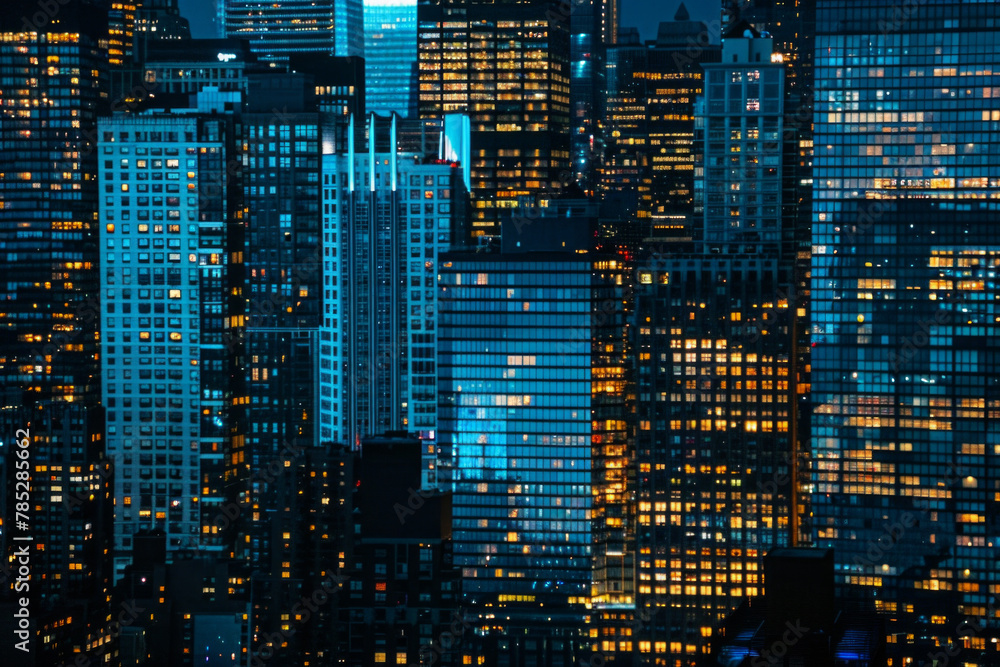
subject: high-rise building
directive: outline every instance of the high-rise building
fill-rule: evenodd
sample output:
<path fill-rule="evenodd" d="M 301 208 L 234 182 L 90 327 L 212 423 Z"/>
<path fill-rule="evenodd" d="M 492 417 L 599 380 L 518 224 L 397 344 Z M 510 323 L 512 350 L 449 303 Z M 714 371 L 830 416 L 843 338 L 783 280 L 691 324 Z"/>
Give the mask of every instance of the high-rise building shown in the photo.
<path fill-rule="evenodd" d="M 450 113 L 464 113 L 471 117 L 472 145 L 472 190 L 474 197 L 472 233 L 477 236 L 498 234 L 501 215 L 516 207 L 521 197 L 543 193 L 570 181 L 569 128 L 570 55 L 569 18 L 557 3 L 544 0 L 491 2 L 483 0 L 427 0 L 418 5 L 419 91 L 418 107 L 420 118 L 438 118 Z"/>
<path fill-rule="evenodd" d="M 605 140 L 603 124 L 606 81 L 605 59 L 606 49 L 617 41 L 617 0 L 585 0 L 574 4 L 569 15 L 570 35 L 570 121 L 572 170 L 579 185 L 591 195 L 596 189 Z"/>
<path fill-rule="evenodd" d="M 643 86 L 637 86 L 633 70 L 642 67 L 647 59 L 648 47 L 641 41 L 638 28 L 620 28 L 618 42 L 606 52 L 606 98 L 603 122 L 607 130 L 601 172 L 601 198 L 606 211 L 612 211 L 621 219 L 649 217 L 638 213 L 640 201 L 645 201 L 648 209 L 650 178 L 646 164 L 646 127 L 644 111 L 645 96 L 641 95 Z M 693 138 L 693 107 L 692 103 L 691 134 Z"/>
<path fill-rule="evenodd" d="M 437 259 L 465 232 L 468 206 L 463 173 L 466 165 L 397 150 L 397 119 L 386 122 L 373 115 L 368 120 L 368 149 L 357 150 L 352 129 L 346 153 L 324 156 L 323 191 L 324 298 L 329 301 L 324 313 L 320 350 L 320 438 L 359 445 L 361 438 L 391 431 L 409 431 L 432 443 L 437 429 Z M 425 484 L 436 485 L 434 445 L 427 443 Z"/>
<path fill-rule="evenodd" d="M 703 162 L 696 163 L 695 194 L 704 211 L 694 235 L 699 241 L 685 251 L 650 254 L 638 262 L 633 336 L 637 367 L 638 607 L 650 617 L 638 634 L 641 664 L 656 664 L 657 656 L 668 655 L 673 664 L 694 665 L 709 652 L 708 640 L 717 624 L 747 597 L 762 593 L 762 561 L 768 549 L 794 544 L 796 500 L 790 479 L 795 448 L 795 357 L 793 306 L 788 297 L 795 257 L 783 247 L 781 205 L 782 64 L 772 62 L 772 40 L 746 34 L 741 26 L 723 39 L 721 61 L 705 65 L 705 94 L 698 102 L 694 141 L 703 144 Z"/>
<path fill-rule="evenodd" d="M 746 0 L 740 4 L 732 3 L 723 9 L 723 32 L 738 22 L 772 38 L 774 45 L 773 60 L 783 62 L 785 72 L 784 83 L 785 94 L 782 147 L 782 180 L 781 211 L 783 226 L 783 240 L 788 252 L 795 252 L 794 283 L 788 291 L 788 299 L 794 303 L 797 335 L 796 383 L 799 387 L 797 409 L 800 440 L 808 438 L 810 405 L 808 400 L 809 388 L 809 318 L 812 211 L 813 99 L 813 68 L 816 3 L 802 0 Z M 798 470 L 803 477 L 796 482 L 805 485 L 808 466 L 809 447 L 803 445 L 799 450 Z M 802 522 L 799 529 L 799 539 L 809 540 L 807 497 L 802 497 Z"/>
<path fill-rule="evenodd" d="M 706 143 L 703 170 L 694 187 L 701 188 L 704 205 L 702 237 L 706 246 L 716 252 L 737 253 L 765 249 L 773 253 L 781 247 L 782 219 L 780 207 L 783 127 L 783 68 L 779 62 L 772 62 L 773 41 L 767 38 L 729 37 L 724 39 L 722 62 L 705 65 L 706 86 L 701 117 L 703 139 Z"/>
<path fill-rule="evenodd" d="M 115 479 L 115 562 L 118 575 L 131 560 L 132 535 L 142 528 L 161 528 L 165 533 L 169 552 L 194 551 L 229 556 L 233 548 L 215 521 L 221 506 L 239 495 L 237 470 L 245 466 L 241 414 L 246 402 L 230 336 L 243 328 L 244 308 L 240 297 L 242 228 L 238 223 L 243 191 L 225 172 L 237 145 L 232 116 L 223 112 L 239 102 L 239 94 L 204 91 L 195 110 L 166 113 L 120 114 L 99 123 L 101 249 L 102 402 L 106 409 L 107 453 L 118 462 Z"/>
<path fill-rule="evenodd" d="M 660 23 L 656 41 L 643 45 L 634 31 L 608 51 L 605 161 L 602 178 L 602 193 L 608 214 L 636 224 L 643 236 L 689 241 L 700 227 L 700 210 L 695 209 L 694 192 L 695 164 L 702 146 L 694 141 L 695 100 L 703 93 L 703 65 L 719 61 L 719 46 L 708 43 L 709 28 L 704 22 L 691 21 L 682 5 L 673 21 Z"/>
<path fill-rule="evenodd" d="M 366 92 L 366 108 L 368 112 L 384 115 L 396 114 L 404 118 L 415 118 L 417 114 L 418 73 L 417 68 L 417 0 L 364 0 L 364 11 Z"/>
<path fill-rule="evenodd" d="M 787 285 L 787 273 L 778 258 L 763 258 L 682 254 L 640 261 L 636 291 L 634 345 L 637 361 L 638 430 L 636 438 L 638 515 L 637 538 L 638 606 L 650 616 L 637 638 L 642 664 L 654 664 L 653 657 L 664 653 L 691 665 L 705 652 L 712 629 L 747 596 L 761 595 L 761 560 L 770 547 L 791 545 L 792 488 L 788 483 L 794 431 L 791 398 L 794 391 L 788 302 L 779 296 Z"/>
<path fill-rule="evenodd" d="M 136 2 L 132 0 L 108 3 L 108 26 L 107 47 L 108 65 L 113 68 L 122 68 L 132 65 L 134 43 L 133 43 L 136 20 Z"/>
<path fill-rule="evenodd" d="M 97 166 L 96 117 L 107 104 L 107 53 L 100 43 L 107 39 L 108 13 L 87 3 L 72 2 L 59 6 L 58 23 L 35 2 L 11 2 L 0 15 L 0 145 L 0 260 L 3 264 L 0 317 L 0 377 L 5 388 L 0 397 L 0 424 L 7 492 L 0 501 L 5 523 L 0 540 L 5 564 L 15 549 L 13 525 L 15 505 L 14 442 L 27 439 L 31 482 L 28 517 L 31 536 L 31 647 L 40 660 L 68 656 L 94 642 L 107 641 L 110 560 L 100 508 L 89 498 L 108 506 L 102 474 L 112 475 L 103 457 L 103 417 L 99 408 L 98 325 Z M 94 619 L 88 614 L 76 615 L 76 629 L 45 632 L 56 616 L 89 601 L 103 605 Z M 20 598 L 10 577 L 3 583 L 4 597 Z"/>
<path fill-rule="evenodd" d="M 440 296 L 441 330 L 439 334 L 440 444 L 453 455 L 453 535 L 455 564 L 462 572 L 462 599 L 477 627 L 484 656 L 496 652 L 535 661 L 571 660 L 595 644 L 613 653 L 627 637 L 605 636 L 596 641 L 581 633 L 588 616 L 618 609 L 627 611 L 634 602 L 634 554 L 631 541 L 634 517 L 630 515 L 631 460 L 626 423 L 628 392 L 625 362 L 625 266 L 617 258 L 586 252 L 593 242 L 593 227 L 571 207 L 552 214 L 564 224 L 540 217 L 520 234 L 505 234 L 503 253 L 450 253 L 441 258 Z M 533 659 L 522 656 L 541 650 Z"/>
<path fill-rule="evenodd" d="M 309 82 L 303 74 L 267 74 L 251 80 L 242 124 L 246 163 L 236 167 L 244 182 L 244 201 L 247 317 L 245 370 L 250 400 L 247 440 L 250 474 L 266 469 L 289 443 L 299 446 L 318 445 L 318 377 L 316 359 L 319 349 L 319 333 L 323 315 L 321 233 L 322 171 L 323 140 L 327 137 L 321 114 L 307 101 Z M 249 552 L 255 560 L 267 561 L 263 555 L 270 547 L 267 511 L 283 504 L 255 496 L 251 503 L 261 504 L 261 534 L 251 537 Z M 253 482 L 252 494 L 269 492 L 266 483 Z"/>
<path fill-rule="evenodd" d="M 286 62 L 292 54 L 310 54 L 360 57 L 364 55 L 364 35 L 362 0 L 283 0 L 279 2 L 263 2 L 259 0 L 220 0 L 218 21 L 224 37 L 249 40 L 251 49 L 263 60 L 270 62 Z"/>
<path fill-rule="evenodd" d="M 1000 263 L 1000 240 L 994 220 L 999 187 L 995 142 L 1000 113 L 989 104 L 991 75 L 1000 56 L 999 5 L 950 1 L 901 8 L 887 0 L 824 2 L 817 3 L 815 135 L 812 252 L 812 505 L 816 546 L 834 548 L 836 585 L 853 598 L 867 599 L 890 617 L 890 653 L 897 651 L 899 663 L 924 661 L 944 650 L 946 661 L 988 664 L 997 662 L 997 463 L 1000 447 L 995 426 L 1000 400 L 996 393 L 998 298 L 993 268 Z"/>
<path fill-rule="evenodd" d="M 284 458 L 257 474 L 266 477 L 273 491 L 262 510 L 267 516 L 268 539 L 275 545 L 264 554 L 270 560 L 251 564 L 257 571 L 251 578 L 252 633 L 251 652 L 257 656 L 287 663 L 307 662 L 314 665 L 335 665 L 343 655 L 331 636 L 340 628 L 336 620 L 347 593 L 347 583 L 341 574 L 349 567 L 355 536 L 352 496 L 356 488 L 353 468 L 356 452 L 344 445 L 325 443 L 321 445 L 290 449 Z M 318 589 L 326 592 L 329 601 L 322 605 L 301 605 L 302 598 L 309 600 Z M 297 613 L 289 615 L 298 603 Z"/>
<path fill-rule="evenodd" d="M 242 213 L 246 231 L 244 247 L 246 318 L 243 371 L 247 386 L 246 472 L 249 482 L 235 522 L 243 542 L 237 553 L 250 565 L 254 634 L 250 647 L 254 655 L 280 654 L 286 660 L 297 652 L 314 659 L 318 647 L 312 632 L 329 618 L 317 613 L 316 623 L 285 637 L 280 633 L 290 629 L 289 609 L 302 597 L 315 591 L 316 562 L 308 555 L 310 540 L 326 562 L 331 563 L 331 533 L 318 527 L 316 536 L 303 529 L 309 524 L 319 526 L 325 522 L 316 517 L 315 487 L 296 487 L 307 479 L 318 485 L 326 480 L 306 477 L 302 468 L 322 476 L 324 456 L 319 435 L 319 372 L 317 359 L 323 311 L 321 237 L 322 161 L 335 133 L 316 104 L 313 78 L 307 74 L 274 72 L 250 74 L 241 121 L 243 153 L 231 168 L 242 180 L 244 207 Z"/>

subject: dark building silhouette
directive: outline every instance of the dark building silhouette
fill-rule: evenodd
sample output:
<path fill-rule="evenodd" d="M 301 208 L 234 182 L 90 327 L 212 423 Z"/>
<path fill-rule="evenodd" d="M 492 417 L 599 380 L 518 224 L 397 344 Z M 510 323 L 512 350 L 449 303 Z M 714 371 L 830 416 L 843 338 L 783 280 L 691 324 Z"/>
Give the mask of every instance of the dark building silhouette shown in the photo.
<path fill-rule="evenodd" d="M 348 554 L 347 582 L 339 602 L 339 622 L 333 655 L 354 665 L 376 667 L 383 664 L 436 664 L 445 666 L 462 664 L 459 651 L 471 640 L 472 627 L 459 596 L 460 576 L 452 561 L 450 495 L 422 487 L 421 441 L 402 432 L 363 439 L 357 464 L 353 548 Z"/>
<path fill-rule="evenodd" d="M 349 589 L 346 568 L 350 567 L 356 533 L 354 516 L 355 456 L 346 446 L 327 444 L 319 447 L 304 447 L 287 455 L 261 474 L 267 480 L 272 493 L 252 511 L 263 518 L 264 526 L 255 533 L 270 543 L 270 548 L 251 561 L 251 618 L 254 637 L 251 650 L 259 659 L 291 662 L 306 661 L 315 665 L 335 665 L 340 654 L 333 637 L 339 626 L 337 619 Z"/>
<path fill-rule="evenodd" d="M 249 580 L 242 565 L 231 560 L 189 557 L 167 562 L 167 534 L 159 530 L 137 532 L 134 561 L 116 587 L 112 608 L 113 627 L 119 643 L 118 661 L 124 667 L 183 667 L 210 664 L 237 664 L 246 662 L 249 612 L 248 594 Z"/>
<path fill-rule="evenodd" d="M 748 599 L 726 619 L 713 643 L 712 656 L 704 665 L 736 667 L 757 667 L 763 665 L 790 667 L 884 667 L 887 663 L 884 619 L 872 612 L 853 611 L 834 596 L 834 559 L 832 550 L 786 548 L 772 550 L 764 559 L 765 594 Z"/>

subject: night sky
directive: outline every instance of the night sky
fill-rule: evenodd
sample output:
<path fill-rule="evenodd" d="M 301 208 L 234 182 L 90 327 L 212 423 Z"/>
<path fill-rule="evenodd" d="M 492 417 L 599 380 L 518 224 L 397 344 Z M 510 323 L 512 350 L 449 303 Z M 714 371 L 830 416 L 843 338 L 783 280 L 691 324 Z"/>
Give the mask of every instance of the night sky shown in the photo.
<path fill-rule="evenodd" d="M 679 0 L 621 0 L 621 26 L 639 26 L 643 39 L 651 39 L 655 37 L 658 23 L 662 21 L 671 20 L 679 4 Z M 181 13 L 190 20 L 193 38 L 216 37 L 213 20 L 217 4 L 215 0 L 179 0 Z M 719 18 L 721 4 L 720 0 L 687 0 L 686 5 L 693 20 L 709 21 Z"/>

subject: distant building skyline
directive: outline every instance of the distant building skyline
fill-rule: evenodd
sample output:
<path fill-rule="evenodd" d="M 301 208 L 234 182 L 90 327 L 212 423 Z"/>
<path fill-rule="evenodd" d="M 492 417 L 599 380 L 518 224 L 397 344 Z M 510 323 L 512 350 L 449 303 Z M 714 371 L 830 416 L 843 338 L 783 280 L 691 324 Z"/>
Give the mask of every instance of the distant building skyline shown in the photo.
<path fill-rule="evenodd" d="M 210 36 L 250 39 L 251 49 L 262 61 L 285 62 L 293 55 L 361 56 L 364 51 L 363 9 L 361 0 L 323 0 L 316 2 L 304 0 L 286 0 L 280 3 L 267 4 L 249 0 L 220 0 L 215 26 L 217 31 Z"/>
<path fill-rule="evenodd" d="M 670 0 L 663 2 L 656 0 L 625 0 L 619 3 L 620 27 L 638 26 L 642 39 L 655 39 L 658 22 L 671 20 L 682 1 Z M 197 0 L 179 0 L 181 15 L 190 21 L 192 38 L 206 38 L 219 36 L 219 30 L 215 23 L 215 4 L 201 2 Z M 708 22 L 719 19 L 721 12 L 721 2 L 704 3 L 699 0 L 690 0 L 685 4 L 693 20 L 700 20 Z"/>

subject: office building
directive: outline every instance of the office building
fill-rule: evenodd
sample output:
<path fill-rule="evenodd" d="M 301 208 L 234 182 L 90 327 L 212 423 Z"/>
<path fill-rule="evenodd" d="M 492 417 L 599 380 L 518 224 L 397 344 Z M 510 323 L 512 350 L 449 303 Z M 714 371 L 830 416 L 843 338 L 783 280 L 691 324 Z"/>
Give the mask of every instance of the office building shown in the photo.
<path fill-rule="evenodd" d="M 468 203 L 464 184 L 466 165 L 423 155 L 397 151 L 397 120 L 386 121 L 373 115 L 368 120 L 368 148 L 357 150 L 352 128 L 346 153 L 323 156 L 323 292 L 328 304 L 324 311 L 320 350 L 320 438 L 358 445 L 363 437 L 391 431 L 408 430 L 433 443 L 437 428 L 437 261 L 465 231 Z M 425 484 L 436 485 L 436 451 L 427 443 Z"/>
<path fill-rule="evenodd" d="M 453 558 L 462 575 L 462 599 L 477 627 L 478 651 L 524 660 L 575 660 L 596 643 L 583 626 L 593 613 L 629 610 L 634 602 L 634 553 L 631 540 L 631 459 L 626 424 L 628 390 L 625 363 L 625 265 L 615 257 L 585 252 L 593 242 L 593 225 L 567 208 L 531 222 L 530 244 L 518 246 L 518 234 L 505 233 L 501 253 L 450 253 L 441 258 L 440 296 L 441 324 L 438 346 L 440 402 L 439 442 L 453 457 Z M 602 637 L 605 653 L 620 650 L 618 637 Z"/>
<path fill-rule="evenodd" d="M 474 195 L 472 235 L 498 235 L 501 216 L 516 206 L 522 196 L 541 194 L 572 180 L 570 169 L 569 118 L 570 51 L 569 22 L 557 3 L 538 0 L 523 3 L 508 1 L 495 3 L 478 0 L 429 0 L 418 5 L 419 93 L 418 109 L 420 118 L 440 118 L 449 113 L 463 113 L 471 117 L 472 145 L 472 191 Z"/>
<path fill-rule="evenodd" d="M 307 54 L 364 57 L 364 33 L 362 0 L 285 0 L 279 3 L 267 3 L 256 0 L 220 0 L 218 21 L 224 37 L 248 40 L 252 51 L 264 62 L 284 63 L 292 54 Z"/>
<path fill-rule="evenodd" d="M 1000 115 L 983 101 L 1000 46 L 993 26 L 1000 18 L 1000 6 L 946 1 L 908 8 L 902 15 L 891 2 L 821 2 L 817 4 L 815 134 L 812 254 L 812 506 L 816 546 L 834 549 L 836 586 L 846 595 L 870 601 L 889 617 L 890 649 L 917 663 L 947 648 L 947 661 L 997 662 L 995 495 L 999 484 L 996 474 L 996 326 L 994 270 L 1000 247 L 993 219 L 997 187 L 993 141 Z"/>
<path fill-rule="evenodd" d="M 224 111 L 240 100 L 238 94 L 207 91 L 199 96 L 197 110 L 132 115 L 120 114 L 99 122 L 101 260 L 102 402 L 106 409 L 107 454 L 118 462 L 115 478 L 115 575 L 119 576 L 131 559 L 132 535 L 141 528 L 164 529 L 169 552 L 197 551 L 225 556 L 232 554 L 230 539 L 215 521 L 222 505 L 240 494 L 240 471 L 246 466 L 241 415 L 247 403 L 229 337 L 244 327 L 244 306 L 241 298 L 242 226 L 237 224 L 243 196 L 238 183 L 226 178 L 226 165 L 233 159 L 236 141 L 231 114 Z"/>
<path fill-rule="evenodd" d="M 136 14 L 137 6 L 135 1 L 125 1 L 108 3 L 107 15 L 108 21 L 107 52 L 108 63 L 111 68 L 118 69 L 131 66 L 133 58 L 134 36 L 136 24 Z"/>
<path fill-rule="evenodd" d="M 417 0 L 364 0 L 364 13 L 366 88 L 366 107 L 369 112 L 384 115 L 396 114 L 404 118 L 415 118 L 417 114 L 418 73 L 417 68 Z"/>
<path fill-rule="evenodd" d="M 639 262 L 633 335 L 637 366 L 638 431 L 636 436 L 638 511 L 638 607 L 651 617 L 636 641 L 644 665 L 663 653 L 691 665 L 706 651 L 711 629 L 745 597 L 761 594 L 761 560 L 770 547 L 791 545 L 793 505 L 790 461 L 794 432 L 792 394 L 794 390 L 788 302 L 780 297 L 788 273 L 776 258 L 682 254 Z"/>
<path fill-rule="evenodd" d="M 6 523 L 0 541 L 4 563 L 13 562 L 16 501 L 14 442 L 27 435 L 31 477 L 29 527 L 32 538 L 30 605 L 31 659 L 57 659 L 108 639 L 110 557 L 106 523 L 108 462 L 103 459 L 103 416 L 99 406 L 98 317 L 97 178 L 96 117 L 106 107 L 107 53 L 99 44 L 107 38 L 108 14 L 82 2 L 61 5 L 58 26 L 33 2 L 11 2 L 0 16 L 0 96 L 3 100 L 0 140 L 4 147 L 0 160 L 0 260 L 4 265 L 0 325 L 0 377 L 5 388 L 0 397 L 4 491 L 0 506 Z M 50 632 L 63 614 L 79 612 L 75 628 Z M 13 577 L 5 579 L 2 598 L 15 603 L 24 594 L 13 590 Z"/>
<path fill-rule="evenodd" d="M 747 597 L 762 593 L 762 558 L 771 548 L 794 545 L 798 513 L 793 477 L 796 447 L 794 309 L 788 297 L 794 259 L 782 246 L 781 192 L 782 66 L 771 62 L 772 40 L 744 34 L 741 26 L 723 39 L 721 61 L 705 65 L 705 95 L 699 100 L 694 139 L 703 145 L 703 162 L 696 163 L 695 198 L 704 210 L 694 243 L 685 251 L 649 254 L 638 260 L 633 337 L 637 370 L 638 606 L 649 618 L 636 638 L 641 664 L 655 664 L 666 655 L 673 664 L 695 664 L 709 655 L 712 629 Z"/>

